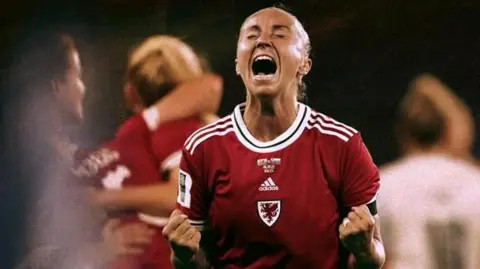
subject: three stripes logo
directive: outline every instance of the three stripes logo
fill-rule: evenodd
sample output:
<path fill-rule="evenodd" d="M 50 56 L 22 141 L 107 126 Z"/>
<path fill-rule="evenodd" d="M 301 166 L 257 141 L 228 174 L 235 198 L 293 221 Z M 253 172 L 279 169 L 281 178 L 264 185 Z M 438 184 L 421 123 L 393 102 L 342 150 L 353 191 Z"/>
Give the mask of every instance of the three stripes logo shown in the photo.
<path fill-rule="evenodd" d="M 279 189 L 279 188 L 274 182 L 270 176 L 269 178 L 264 181 L 259 188 L 259 191 L 278 191 Z"/>

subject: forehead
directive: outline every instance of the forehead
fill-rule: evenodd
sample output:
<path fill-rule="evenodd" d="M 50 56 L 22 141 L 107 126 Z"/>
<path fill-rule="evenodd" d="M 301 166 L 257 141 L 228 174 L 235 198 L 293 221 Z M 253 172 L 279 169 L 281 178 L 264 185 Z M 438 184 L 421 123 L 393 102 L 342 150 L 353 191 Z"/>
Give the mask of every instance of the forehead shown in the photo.
<path fill-rule="evenodd" d="M 268 9 L 263 9 L 253 14 L 245 20 L 242 26 L 241 31 L 253 28 L 269 28 L 275 26 L 284 26 L 290 28 L 294 28 L 296 20 L 296 18 L 290 14 L 282 10 L 275 8 L 266 8 Z"/>

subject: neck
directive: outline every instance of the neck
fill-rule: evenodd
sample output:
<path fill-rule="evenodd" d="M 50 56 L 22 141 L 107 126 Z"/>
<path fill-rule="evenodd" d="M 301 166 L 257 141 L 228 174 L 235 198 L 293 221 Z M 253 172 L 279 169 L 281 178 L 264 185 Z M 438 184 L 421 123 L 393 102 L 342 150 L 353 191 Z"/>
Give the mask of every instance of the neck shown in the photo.
<path fill-rule="evenodd" d="M 442 143 L 437 144 L 429 147 L 423 147 L 416 144 L 412 144 L 410 143 L 406 145 L 405 144 L 403 152 L 405 156 L 420 155 L 455 155 Z"/>
<path fill-rule="evenodd" d="M 64 112 L 56 102 L 56 100 L 51 99 L 46 102 L 41 114 L 42 120 L 41 119 L 42 125 L 40 128 L 45 128 L 44 132 L 45 131 L 49 133 L 49 139 L 51 143 L 63 145 L 67 142 L 70 142 L 73 138 L 78 130 L 80 124 L 80 120 L 74 117 L 69 114 Z"/>
<path fill-rule="evenodd" d="M 251 96 L 250 93 L 247 97 L 246 106 L 243 118 L 246 126 L 252 135 L 257 139 L 264 142 L 273 140 L 287 130 L 293 123 L 297 114 L 297 102 L 295 98 L 289 95 L 281 95 L 270 98 Z"/>
<path fill-rule="evenodd" d="M 404 151 L 404 156 L 421 155 L 429 155 L 442 154 L 446 152 L 438 148 L 426 148 L 428 149 L 422 148 L 413 148 L 413 147 Z"/>
<path fill-rule="evenodd" d="M 75 150 L 76 146 L 74 140 L 75 135 L 78 130 L 78 125 L 74 118 L 73 120 L 72 118 L 60 113 L 57 125 L 57 129 L 53 130 L 50 138 L 50 142 L 55 150 L 59 156 L 70 157 Z"/>

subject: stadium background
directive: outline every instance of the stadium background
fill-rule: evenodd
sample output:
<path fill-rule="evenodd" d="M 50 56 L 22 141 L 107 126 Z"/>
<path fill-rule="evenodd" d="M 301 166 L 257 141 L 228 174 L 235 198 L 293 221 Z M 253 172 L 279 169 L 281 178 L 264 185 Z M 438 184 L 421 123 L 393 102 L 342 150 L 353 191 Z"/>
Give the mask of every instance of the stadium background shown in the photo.
<path fill-rule="evenodd" d="M 364 139 L 377 163 L 382 164 L 398 157 L 393 132 L 393 122 L 396 106 L 412 78 L 422 72 L 430 72 L 441 78 L 459 94 L 471 108 L 478 122 L 480 118 L 480 34 L 480 1 L 414 0 L 399 1 L 365 0 L 323 1 L 306 0 L 302 1 L 283 1 L 304 24 L 310 36 L 313 49 L 313 68 L 308 77 L 308 105 L 362 131 Z M 12 157 L 15 141 L 9 133 L 9 124 L 16 119 L 11 112 L 22 95 L 10 79 L 17 49 L 26 35 L 50 25 L 54 25 L 73 35 L 78 43 L 85 71 L 84 76 L 88 92 L 85 99 L 86 119 L 81 138 L 85 144 L 93 144 L 111 135 L 120 122 L 126 118 L 122 94 L 123 75 L 127 52 L 131 46 L 152 34 L 170 34 L 182 37 L 210 61 L 212 69 L 224 77 L 225 85 L 224 96 L 219 115 L 227 115 L 235 105 L 244 99 L 244 89 L 234 70 L 236 39 L 240 24 L 247 15 L 260 8 L 270 5 L 278 1 L 248 0 L 135 0 L 63 1 L 32 1 L 19 0 L 2 3 L 0 10 L 1 28 L 0 57 L 2 115 L 1 120 L 0 219 L 0 268 L 9 268 L 15 252 L 22 247 L 17 240 L 21 238 L 26 200 L 25 191 L 29 183 L 16 178 L 15 163 Z M 477 146 L 477 156 L 480 156 L 480 147 Z"/>

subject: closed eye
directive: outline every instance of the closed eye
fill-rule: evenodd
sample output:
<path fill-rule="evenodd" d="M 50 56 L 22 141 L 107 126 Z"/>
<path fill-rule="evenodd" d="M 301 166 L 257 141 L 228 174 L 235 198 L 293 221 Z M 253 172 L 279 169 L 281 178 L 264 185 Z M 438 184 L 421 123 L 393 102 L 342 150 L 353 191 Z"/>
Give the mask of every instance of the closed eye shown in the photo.
<path fill-rule="evenodd" d="M 248 39 L 250 40 L 258 38 L 257 37 L 257 35 L 248 35 L 247 38 Z"/>

